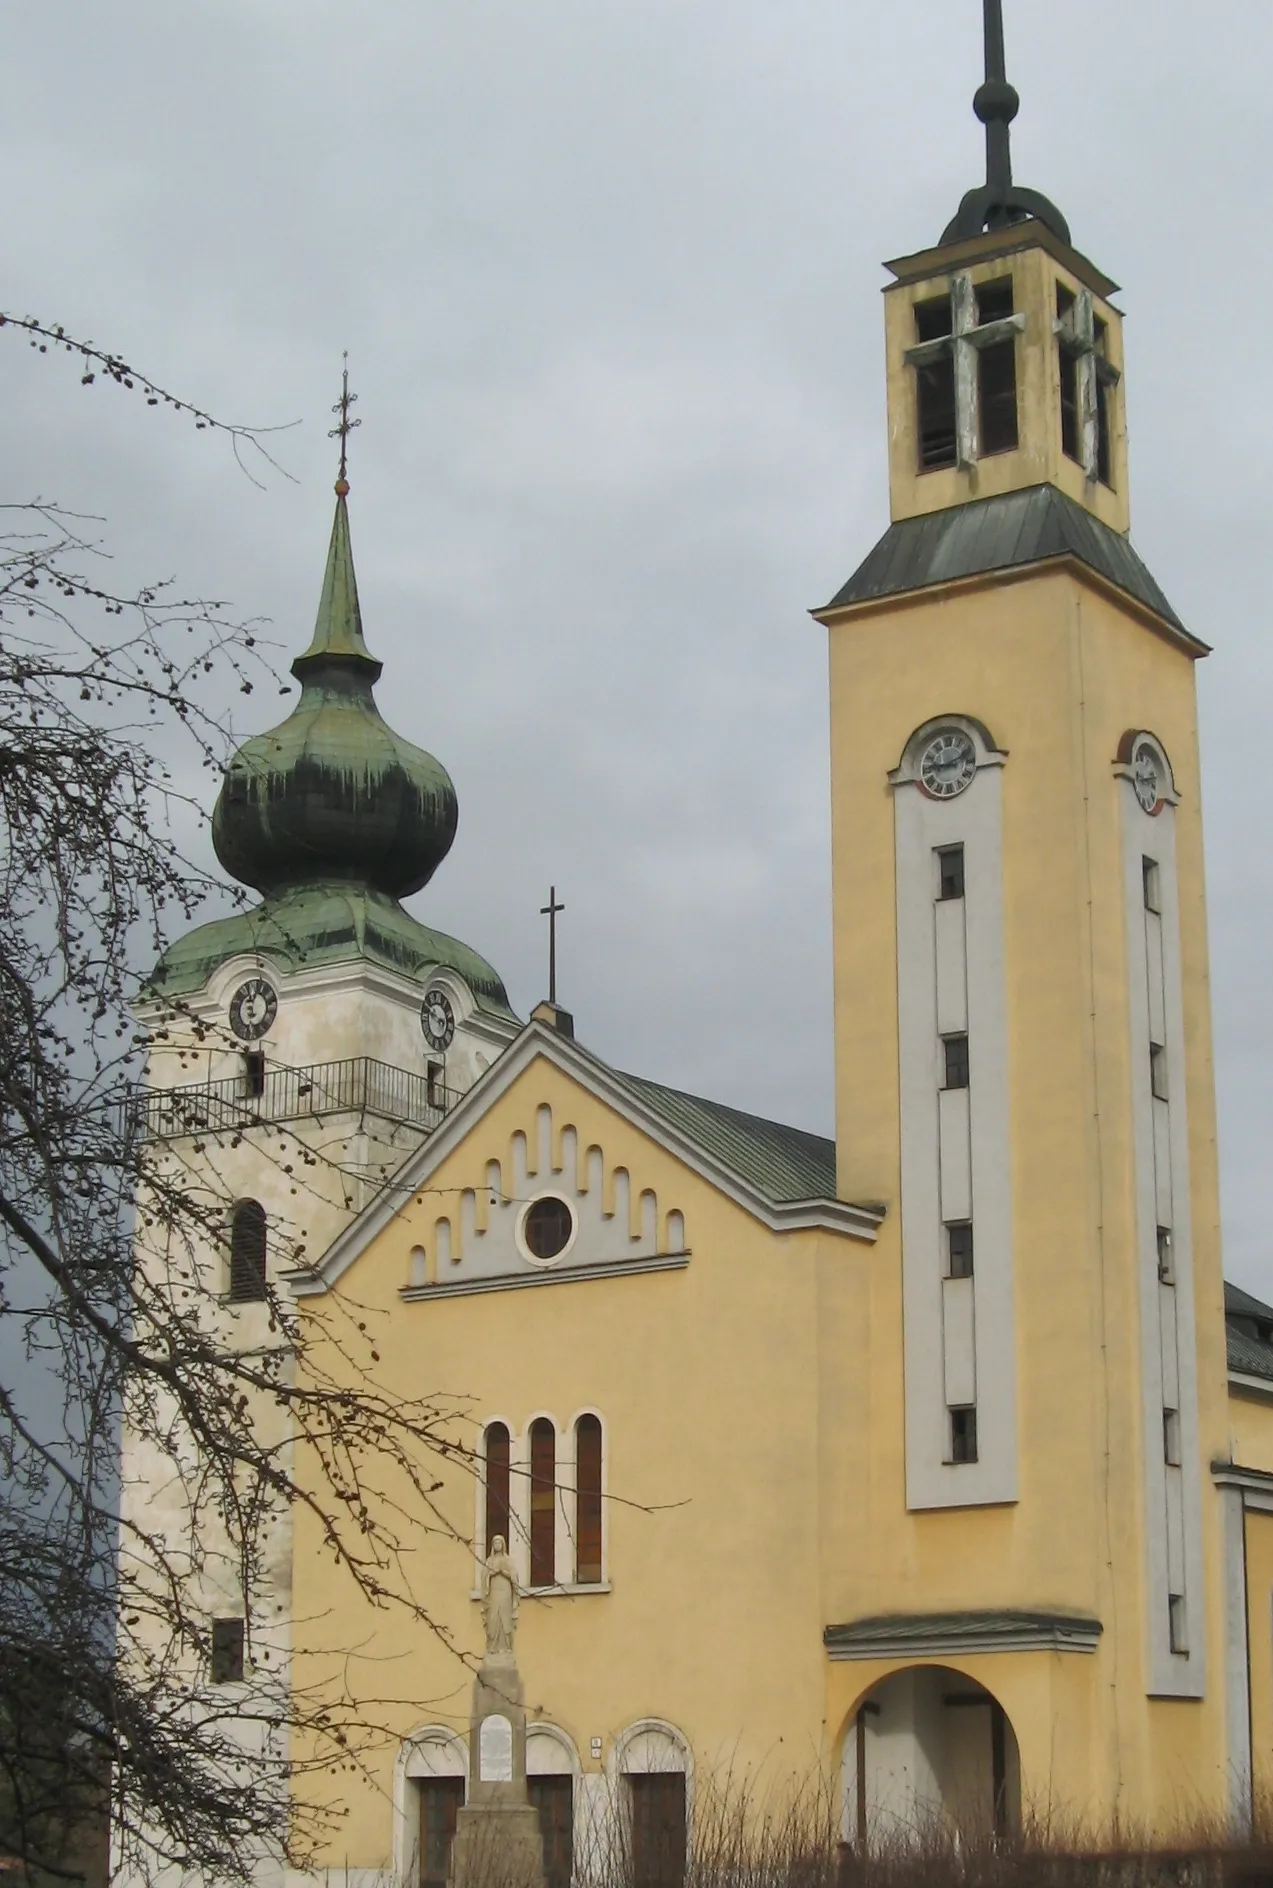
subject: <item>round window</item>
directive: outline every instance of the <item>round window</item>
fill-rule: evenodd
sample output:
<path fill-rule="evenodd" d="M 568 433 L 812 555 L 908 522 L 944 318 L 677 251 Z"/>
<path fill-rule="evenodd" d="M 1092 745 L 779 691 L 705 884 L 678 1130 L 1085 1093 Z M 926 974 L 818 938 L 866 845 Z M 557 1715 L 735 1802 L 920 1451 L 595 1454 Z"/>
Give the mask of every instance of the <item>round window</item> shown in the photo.
<path fill-rule="evenodd" d="M 526 1210 L 522 1224 L 522 1237 L 528 1253 L 534 1259 L 547 1262 L 560 1256 L 570 1242 L 574 1231 L 574 1216 L 569 1203 L 557 1196 L 544 1196 L 532 1202 Z"/>

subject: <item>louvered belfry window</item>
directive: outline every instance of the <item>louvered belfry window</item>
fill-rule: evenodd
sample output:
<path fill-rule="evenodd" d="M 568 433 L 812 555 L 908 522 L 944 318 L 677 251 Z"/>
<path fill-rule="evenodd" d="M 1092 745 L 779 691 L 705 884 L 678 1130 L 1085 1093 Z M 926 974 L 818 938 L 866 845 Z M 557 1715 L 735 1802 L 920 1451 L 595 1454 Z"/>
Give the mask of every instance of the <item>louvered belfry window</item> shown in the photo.
<path fill-rule="evenodd" d="M 593 1414 L 579 1417 L 576 1427 L 576 1583 L 581 1584 L 599 1583 L 602 1579 L 602 1430 L 600 1421 Z"/>
<path fill-rule="evenodd" d="M 495 1537 L 502 1537 L 508 1547 L 510 1539 L 510 1434 L 503 1423 L 491 1423 L 485 1431 L 485 1546 L 487 1557 L 492 1552 Z"/>
<path fill-rule="evenodd" d="M 263 1300 L 266 1296 L 266 1216 L 263 1206 L 253 1198 L 238 1201 L 233 1210 L 230 1247 L 230 1282 L 229 1297 L 232 1302 L 250 1302 Z"/>
<path fill-rule="evenodd" d="M 532 1587 L 551 1586 L 555 1581 L 555 1430 L 551 1420 L 540 1417 L 530 1427 L 530 1583 Z"/>

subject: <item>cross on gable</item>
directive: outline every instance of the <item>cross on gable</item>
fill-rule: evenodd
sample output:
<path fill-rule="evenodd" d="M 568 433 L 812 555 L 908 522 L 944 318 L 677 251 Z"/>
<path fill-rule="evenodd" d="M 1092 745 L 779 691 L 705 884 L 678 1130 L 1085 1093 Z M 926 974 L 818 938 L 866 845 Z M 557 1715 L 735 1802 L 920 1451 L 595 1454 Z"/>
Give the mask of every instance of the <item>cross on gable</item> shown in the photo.
<path fill-rule="evenodd" d="M 1122 376 L 1103 353 L 1104 337 L 1095 315 L 1093 293 L 1085 287 L 1079 289 L 1071 306 L 1053 322 L 1054 332 L 1063 351 L 1073 358 L 1076 368 L 1079 460 L 1089 481 L 1095 481 L 1100 475 L 1100 386 L 1115 386 Z"/>
<path fill-rule="evenodd" d="M 919 368 L 952 354 L 954 367 L 956 436 L 956 463 L 963 469 L 973 466 L 981 455 L 977 362 L 979 351 L 1000 344 L 1025 330 L 1025 315 L 1015 313 L 985 322 L 980 322 L 977 291 L 968 272 L 956 272 L 951 278 L 951 331 L 916 344 L 906 351 L 906 361 Z"/>

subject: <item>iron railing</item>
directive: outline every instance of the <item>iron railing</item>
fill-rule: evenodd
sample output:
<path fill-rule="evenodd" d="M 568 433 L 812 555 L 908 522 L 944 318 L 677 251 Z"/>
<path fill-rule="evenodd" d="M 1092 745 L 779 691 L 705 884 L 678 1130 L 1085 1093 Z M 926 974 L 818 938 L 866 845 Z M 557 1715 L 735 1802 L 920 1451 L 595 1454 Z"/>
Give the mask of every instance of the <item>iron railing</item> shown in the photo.
<path fill-rule="evenodd" d="M 148 1139 L 168 1139 L 203 1133 L 238 1132 L 268 1123 L 345 1113 L 369 1113 L 395 1124 L 410 1124 L 430 1130 L 440 1124 L 460 1096 L 431 1077 L 403 1070 L 368 1056 L 299 1067 L 268 1064 L 255 1074 L 250 1064 L 243 1073 L 220 1081 L 144 1093 L 137 1097 L 139 1124 Z"/>

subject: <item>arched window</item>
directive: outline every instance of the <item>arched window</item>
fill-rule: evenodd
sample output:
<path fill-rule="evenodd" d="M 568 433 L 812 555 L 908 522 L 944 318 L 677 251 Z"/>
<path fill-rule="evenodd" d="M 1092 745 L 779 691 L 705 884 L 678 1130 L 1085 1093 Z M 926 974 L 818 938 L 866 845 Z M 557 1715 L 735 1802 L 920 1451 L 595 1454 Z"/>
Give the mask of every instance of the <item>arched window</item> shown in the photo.
<path fill-rule="evenodd" d="M 549 1419 L 540 1417 L 530 1427 L 530 1585 L 535 1588 L 555 1584 L 555 1428 Z"/>
<path fill-rule="evenodd" d="M 598 1417 L 589 1414 L 579 1417 L 575 1431 L 576 1453 L 575 1579 L 578 1584 L 600 1583 L 602 1579 L 602 1430 Z"/>
<path fill-rule="evenodd" d="M 236 1202 L 232 1217 L 230 1249 L 230 1301 L 235 1302 L 262 1301 L 266 1296 L 266 1214 L 260 1203 L 252 1198 Z"/>
<path fill-rule="evenodd" d="M 486 1426 L 484 1441 L 485 1469 L 485 1550 L 489 1558 L 495 1538 L 502 1535 L 507 1547 L 510 1543 L 510 1436 L 508 1428 L 502 1423 L 496 1422 Z"/>

